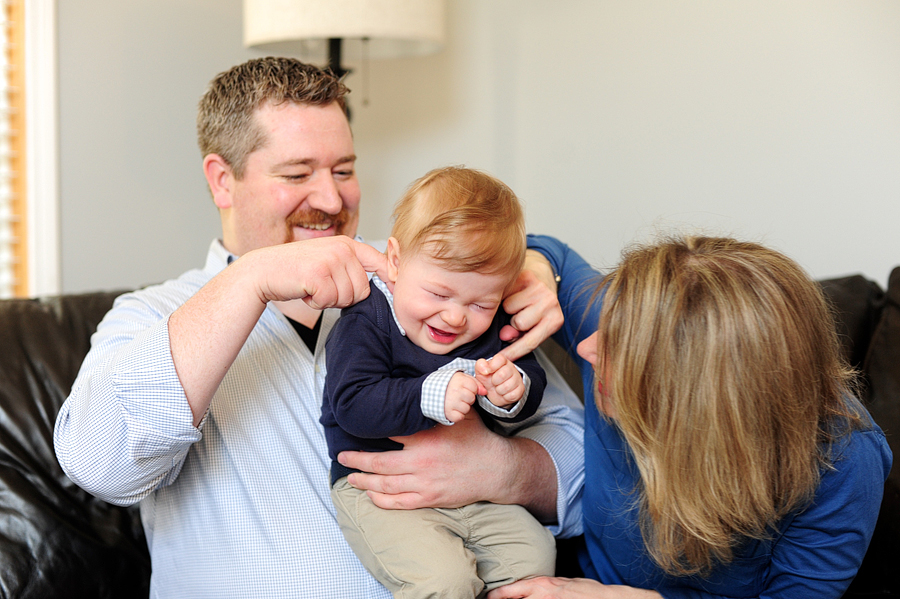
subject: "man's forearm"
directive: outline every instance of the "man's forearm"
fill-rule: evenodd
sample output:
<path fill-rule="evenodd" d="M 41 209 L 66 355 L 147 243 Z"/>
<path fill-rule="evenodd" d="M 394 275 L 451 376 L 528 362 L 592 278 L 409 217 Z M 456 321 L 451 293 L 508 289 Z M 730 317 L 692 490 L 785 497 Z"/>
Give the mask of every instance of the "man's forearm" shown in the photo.
<path fill-rule="evenodd" d="M 235 263 L 210 281 L 195 295 L 171 315 L 168 322 L 171 353 L 175 368 L 193 414 L 195 427 L 199 424 L 208 409 L 212 397 L 265 308 L 266 304 L 243 281 L 240 271 L 241 265 Z"/>
<path fill-rule="evenodd" d="M 510 453 L 505 465 L 508 483 L 500 491 L 508 496 L 498 498 L 497 503 L 519 504 L 525 507 L 541 522 L 547 524 L 555 523 L 557 516 L 557 473 L 553 461 L 544 447 L 530 439 L 513 437 L 509 439 Z"/>

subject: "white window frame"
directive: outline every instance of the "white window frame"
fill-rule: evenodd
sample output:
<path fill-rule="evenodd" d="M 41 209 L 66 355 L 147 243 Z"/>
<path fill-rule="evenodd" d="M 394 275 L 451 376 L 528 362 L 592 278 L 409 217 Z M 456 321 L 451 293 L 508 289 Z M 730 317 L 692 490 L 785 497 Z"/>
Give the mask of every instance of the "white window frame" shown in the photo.
<path fill-rule="evenodd" d="M 61 269 L 59 203 L 59 162 L 57 72 L 57 12 L 56 0 L 28 0 L 25 4 L 26 167 L 28 286 L 28 294 L 33 297 L 60 294 L 61 290 Z"/>

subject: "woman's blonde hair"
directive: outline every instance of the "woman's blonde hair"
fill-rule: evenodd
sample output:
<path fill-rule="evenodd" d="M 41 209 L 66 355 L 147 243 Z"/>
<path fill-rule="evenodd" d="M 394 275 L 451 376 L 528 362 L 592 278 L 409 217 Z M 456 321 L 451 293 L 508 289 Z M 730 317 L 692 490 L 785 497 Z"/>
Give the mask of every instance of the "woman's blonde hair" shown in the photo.
<path fill-rule="evenodd" d="M 670 239 L 626 252 L 621 265 L 604 279 L 605 297 L 599 324 L 597 377 L 601 377 L 602 391 L 633 453 L 641 478 L 637 498 L 644 541 L 652 558 L 667 572 L 674 575 L 707 574 L 716 563 L 728 563 L 743 540 L 770 538 L 781 518 L 810 501 L 819 482 L 820 469 L 830 467 L 830 446 L 842 432 L 861 426 L 862 413 L 852 395 L 854 374 L 842 359 L 831 312 L 818 286 L 790 258 L 760 245 L 723 238 L 691 237 Z"/>
<path fill-rule="evenodd" d="M 391 235 L 397 239 L 404 256 L 423 252 L 447 269 L 461 272 L 474 271 L 488 274 L 509 273 L 511 280 L 516 278 L 524 263 L 526 244 L 524 213 L 519 201 L 510 188 L 497 179 L 481 171 L 460 167 L 446 167 L 433 170 L 413 183 L 396 205 L 393 214 L 394 222 Z"/>

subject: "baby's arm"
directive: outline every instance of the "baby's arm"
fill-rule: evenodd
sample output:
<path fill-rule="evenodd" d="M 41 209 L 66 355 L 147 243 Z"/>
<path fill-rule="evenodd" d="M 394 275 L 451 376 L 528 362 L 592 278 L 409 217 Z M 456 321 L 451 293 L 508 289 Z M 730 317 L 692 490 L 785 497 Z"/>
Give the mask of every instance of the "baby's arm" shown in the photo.
<path fill-rule="evenodd" d="M 525 385 L 521 374 L 514 364 L 502 354 L 498 354 L 489 360 L 479 359 L 476 364 L 476 379 L 480 386 L 479 393 L 486 396 L 491 403 L 502 408 L 506 408 L 516 403 L 522 399 L 525 393 Z"/>
<path fill-rule="evenodd" d="M 479 384 L 476 379 L 463 372 L 456 372 L 451 378 L 446 390 L 444 406 L 446 419 L 454 423 L 463 420 L 470 410 L 475 401 L 479 388 Z"/>

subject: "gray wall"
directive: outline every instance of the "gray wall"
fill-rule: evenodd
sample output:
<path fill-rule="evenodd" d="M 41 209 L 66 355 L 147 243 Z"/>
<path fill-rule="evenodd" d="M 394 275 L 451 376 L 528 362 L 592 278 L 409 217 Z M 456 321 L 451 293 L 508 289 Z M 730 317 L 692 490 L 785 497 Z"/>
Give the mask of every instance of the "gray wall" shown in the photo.
<path fill-rule="evenodd" d="M 431 57 L 372 62 L 365 67 L 350 56 L 353 122 L 364 201 L 361 234 L 373 239 L 387 236 L 391 206 L 411 181 L 436 165 L 462 164 L 487 170 L 507 181 L 526 203 L 530 230 L 561 236 L 599 267 L 613 265 L 623 245 L 661 230 L 703 230 L 761 240 L 790 254 L 818 278 L 861 272 L 885 285 L 889 270 L 900 258 L 900 32 L 900 3 L 892 1 L 670 0 L 449 0 L 449 42 L 443 53 Z M 62 271 L 64 292 L 137 286 L 161 280 L 202 264 L 209 241 L 219 233 L 218 217 L 205 188 L 194 137 L 195 106 L 210 77 L 231 65 L 263 53 L 241 47 L 241 0 L 157 0 L 150 2 L 67 0 L 59 3 Z"/>

